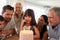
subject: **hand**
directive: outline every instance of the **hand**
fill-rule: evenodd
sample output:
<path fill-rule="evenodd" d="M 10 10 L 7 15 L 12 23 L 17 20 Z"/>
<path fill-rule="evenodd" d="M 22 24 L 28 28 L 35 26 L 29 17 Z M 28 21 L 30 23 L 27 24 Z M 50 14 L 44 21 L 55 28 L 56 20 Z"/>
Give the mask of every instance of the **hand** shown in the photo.
<path fill-rule="evenodd" d="M 1 32 L 0 33 L 0 40 L 1 40 L 5 39 L 6 35 Z"/>
<path fill-rule="evenodd" d="M 26 21 L 24 18 L 21 22 L 21 26 L 22 24 L 23 26 Z"/>
<path fill-rule="evenodd" d="M 2 36 L 2 32 L 0 32 L 0 38 Z"/>
<path fill-rule="evenodd" d="M 25 19 L 22 19 L 20 26 L 20 31 L 23 30 L 24 22 L 25 24 Z"/>

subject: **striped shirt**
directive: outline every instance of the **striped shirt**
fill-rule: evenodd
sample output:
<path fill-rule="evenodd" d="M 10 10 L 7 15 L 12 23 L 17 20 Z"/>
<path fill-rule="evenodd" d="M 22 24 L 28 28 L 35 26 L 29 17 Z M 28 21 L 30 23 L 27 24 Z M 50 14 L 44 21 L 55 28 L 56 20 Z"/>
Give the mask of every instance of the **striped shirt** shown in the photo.
<path fill-rule="evenodd" d="M 53 30 L 51 26 L 49 26 L 48 34 L 51 40 L 60 40 L 60 24 L 58 24 Z"/>

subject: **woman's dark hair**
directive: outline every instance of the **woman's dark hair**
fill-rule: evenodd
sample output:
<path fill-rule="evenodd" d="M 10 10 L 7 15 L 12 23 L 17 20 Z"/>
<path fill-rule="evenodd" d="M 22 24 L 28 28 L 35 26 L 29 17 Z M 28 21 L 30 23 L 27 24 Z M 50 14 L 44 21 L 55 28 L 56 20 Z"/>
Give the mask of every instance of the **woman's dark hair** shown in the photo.
<path fill-rule="evenodd" d="M 4 17 L 0 15 L 0 21 L 6 21 Z"/>
<path fill-rule="evenodd" d="M 14 7 L 13 7 L 10 5 L 5 5 L 3 8 L 2 13 L 3 15 L 6 10 L 10 10 L 14 11 Z"/>
<path fill-rule="evenodd" d="M 44 34 L 45 31 L 46 33 L 47 29 L 48 21 L 48 17 L 45 15 L 41 15 L 43 18 L 46 24 L 42 26 L 44 27 L 41 29 L 41 32 L 40 30 L 40 26 L 38 24 L 39 28 L 40 34 L 40 39 L 42 39 Z"/>
<path fill-rule="evenodd" d="M 45 15 L 41 15 L 43 18 L 46 24 L 47 23 L 48 25 L 48 17 Z"/>
<path fill-rule="evenodd" d="M 30 16 L 31 16 L 32 19 L 31 24 L 31 25 L 35 25 L 38 26 L 36 24 L 34 12 L 32 9 L 27 9 L 25 12 L 25 14 L 23 18 L 27 15 Z"/>

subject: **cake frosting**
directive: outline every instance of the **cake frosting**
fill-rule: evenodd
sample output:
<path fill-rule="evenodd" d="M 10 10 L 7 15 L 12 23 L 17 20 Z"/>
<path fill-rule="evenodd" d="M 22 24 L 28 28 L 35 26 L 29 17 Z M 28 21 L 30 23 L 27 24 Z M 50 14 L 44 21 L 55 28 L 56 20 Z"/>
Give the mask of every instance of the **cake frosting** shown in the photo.
<path fill-rule="evenodd" d="M 33 31 L 31 30 L 23 30 L 20 32 L 20 36 L 19 40 L 33 40 Z"/>

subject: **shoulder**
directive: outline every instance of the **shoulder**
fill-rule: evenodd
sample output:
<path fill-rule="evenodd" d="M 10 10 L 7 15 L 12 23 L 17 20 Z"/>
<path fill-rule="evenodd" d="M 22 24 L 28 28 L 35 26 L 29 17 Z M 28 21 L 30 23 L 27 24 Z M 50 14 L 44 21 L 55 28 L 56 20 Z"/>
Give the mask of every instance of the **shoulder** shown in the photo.
<path fill-rule="evenodd" d="M 38 27 L 34 25 L 34 27 L 33 25 L 34 30 L 38 30 Z"/>
<path fill-rule="evenodd" d="M 48 32 L 46 32 L 48 31 L 44 32 L 43 37 L 47 37 L 46 38 L 48 37 Z"/>
<path fill-rule="evenodd" d="M 46 31 L 45 30 L 44 35 L 47 35 L 49 33 Z"/>
<path fill-rule="evenodd" d="M 33 25 L 33 28 L 37 28 L 37 26 Z"/>
<path fill-rule="evenodd" d="M 48 35 L 47 31 L 45 32 L 44 32 L 43 36 L 43 40 L 48 40 Z"/>

